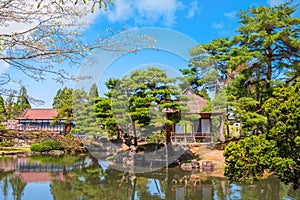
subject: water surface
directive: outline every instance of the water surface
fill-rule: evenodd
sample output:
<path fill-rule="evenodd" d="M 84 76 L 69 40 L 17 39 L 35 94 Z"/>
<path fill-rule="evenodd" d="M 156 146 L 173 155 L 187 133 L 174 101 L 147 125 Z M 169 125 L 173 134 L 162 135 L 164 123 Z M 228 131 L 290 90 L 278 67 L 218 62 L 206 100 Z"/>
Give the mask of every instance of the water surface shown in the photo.
<path fill-rule="evenodd" d="M 34 155 L 29 157 L 0 157 L 0 199 L 7 200 L 13 199 L 18 200 L 45 200 L 49 199 L 64 200 L 86 199 L 89 200 L 98 199 L 105 200 L 132 199 L 151 200 L 168 199 L 172 200 L 195 199 L 203 199 L 207 200 L 214 199 L 241 199 L 245 200 L 268 199 L 272 200 L 287 199 L 300 199 L 300 190 L 295 191 L 288 186 L 280 182 L 275 176 L 252 184 L 237 184 L 229 183 L 219 172 L 209 173 L 201 173 L 198 171 L 186 171 L 176 168 L 162 169 L 154 172 L 137 174 L 115 170 L 107 161 L 100 161 L 86 155 L 78 156 L 60 156 Z"/>

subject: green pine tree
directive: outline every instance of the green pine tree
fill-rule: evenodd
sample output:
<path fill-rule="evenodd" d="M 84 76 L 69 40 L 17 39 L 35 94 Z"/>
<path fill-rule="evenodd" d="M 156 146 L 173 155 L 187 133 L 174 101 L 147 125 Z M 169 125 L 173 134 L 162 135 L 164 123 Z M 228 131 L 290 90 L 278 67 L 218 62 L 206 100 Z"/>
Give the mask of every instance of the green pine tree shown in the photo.
<path fill-rule="evenodd" d="M 251 136 L 236 142 L 230 142 L 226 147 L 224 152 L 226 164 L 225 171 L 225 175 L 232 181 L 252 181 L 257 180 L 264 176 L 265 170 L 268 170 L 276 173 L 279 178 L 287 184 L 292 183 L 295 189 L 300 187 L 300 171 L 299 167 L 300 163 L 300 127 L 299 123 L 300 117 L 300 78 L 298 78 L 295 84 L 290 86 L 274 89 L 273 96 L 266 101 L 263 106 L 264 113 L 266 114 L 268 121 L 266 128 L 267 132 L 256 136 Z"/>
<path fill-rule="evenodd" d="M 15 109 L 14 95 L 12 94 L 10 94 L 7 99 L 6 102 L 6 113 L 7 113 L 6 115 L 8 120 L 15 119 L 16 116 Z"/>
<path fill-rule="evenodd" d="M 170 108 L 176 110 L 180 110 L 180 102 L 179 104 L 180 92 L 179 87 L 175 86 L 176 79 L 172 78 L 168 78 L 166 72 L 157 68 L 152 67 L 144 70 L 135 70 L 127 76 L 123 78 L 118 82 L 117 89 L 115 89 L 112 99 L 112 109 L 113 115 L 116 119 L 118 124 L 124 129 L 128 130 L 129 134 L 133 133 L 134 139 L 134 145 L 137 145 L 137 140 L 138 132 L 142 132 L 143 128 L 147 126 L 146 130 L 153 129 L 154 133 L 163 128 L 167 120 L 163 114 L 162 110 L 165 108 Z"/>
<path fill-rule="evenodd" d="M 0 122 L 4 122 L 6 119 L 6 114 L 7 116 L 6 111 L 4 100 L 2 96 L 0 94 Z"/>
<path fill-rule="evenodd" d="M 300 51 L 299 32 L 300 18 L 293 17 L 296 7 L 289 2 L 273 7 L 262 6 L 239 12 L 240 26 L 237 30 L 237 35 L 231 38 L 218 38 L 207 44 L 199 45 L 191 50 L 192 62 L 189 68 L 182 70 L 183 73 L 191 83 L 193 87 L 200 88 L 206 85 L 208 88 L 212 82 L 217 92 L 225 85 L 227 91 L 228 111 L 234 114 L 237 120 L 241 122 L 244 134 L 258 134 L 264 132 L 264 126 L 266 123 L 266 119 L 262 112 L 262 106 L 267 99 L 271 96 L 273 90 L 276 86 L 291 82 L 300 75 Z"/>
<path fill-rule="evenodd" d="M 100 97 L 99 96 L 98 89 L 96 84 L 92 84 L 92 85 L 89 91 L 89 96 L 91 96 L 91 97 L 96 99 Z"/>
<path fill-rule="evenodd" d="M 60 89 L 58 90 L 56 95 L 53 100 L 53 108 L 57 109 L 59 111 L 58 112 L 57 116 L 54 116 L 54 120 L 52 121 L 52 125 L 53 125 L 60 122 L 61 119 L 65 118 L 66 132 L 70 131 L 71 124 L 73 121 L 73 96 L 74 90 L 70 88 L 66 88 Z"/>
<path fill-rule="evenodd" d="M 31 106 L 29 102 L 29 97 L 27 93 L 27 91 L 25 87 L 26 86 L 22 86 L 20 90 L 19 95 L 17 97 L 16 104 L 14 106 L 15 108 L 14 109 L 16 113 L 17 116 L 23 113 L 27 108 L 31 108 Z"/>
<path fill-rule="evenodd" d="M 74 119 L 76 122 L 76 126 L 73 130 L 74 132 L 78 132 L 84 134 L 93 136 L 95 140 L 98 140 L 103 134 L 103 130 L 101 129 L 99 120 L 97 119 L 96 102 L 99 99 L 97 89 L 94 84 L 90 89 L 89 94 L 88 96 L 84 90 L 75 90 L 74 93 L 75 97 L 74 108 L 73 114 L 74 112 Z"/>
<path fill-rule="evenodd" d="M 103 130 L 103 131 L 107 132 L 109 137 L 117 136 L 117 139 L 123 139 L 124 131 L 120 129 L 120 127 L 117 123 L 116 119 L 113 117 L 112 110 L 112 103 L 111 98 L 114 92 L 114 90 L 117 85 L 120 79 L 116 79 L 110 78 L 105 84 L 109 91 L 105 93 L 105 97 L 100 97 L 96 99 L 96 103 L 95 107 L 96 107 L 97 118 Z"/>

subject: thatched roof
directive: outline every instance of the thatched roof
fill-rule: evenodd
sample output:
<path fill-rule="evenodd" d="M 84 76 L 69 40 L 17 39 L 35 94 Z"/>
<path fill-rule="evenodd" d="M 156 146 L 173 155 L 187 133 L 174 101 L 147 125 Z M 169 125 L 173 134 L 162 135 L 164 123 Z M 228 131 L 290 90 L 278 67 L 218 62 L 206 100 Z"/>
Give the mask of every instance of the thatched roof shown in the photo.
<path fill-rule="evenodd" d="M 186 89 L 182 91 L 181 96 L 184 96 L 188 98 L 188 100 L 183 102 L 185 104 L 189 107 L 189 111 L 185 112 L 186 113 L 200 113 L 203 107 L 207 105 L 208 101 L 203 98 L 195 93 L 193 89 L 189 88 L 186 88 Z M 175 110 L 171 109 L 164 109 L 163 112 L 173 113 L 176 112 Z"/>
<path fill-rule="evenodd" d="M 187 88 L 180 94 L 183 96 L 187 96 L 189 99 L 186 103 L 190 109 L 189 113 L 200 113 L 200 109 L 201 111 L 203 107 L 207 105 L 208 101 L 203 98 L 195 93 L 192 89 L 188 88 Z"/>

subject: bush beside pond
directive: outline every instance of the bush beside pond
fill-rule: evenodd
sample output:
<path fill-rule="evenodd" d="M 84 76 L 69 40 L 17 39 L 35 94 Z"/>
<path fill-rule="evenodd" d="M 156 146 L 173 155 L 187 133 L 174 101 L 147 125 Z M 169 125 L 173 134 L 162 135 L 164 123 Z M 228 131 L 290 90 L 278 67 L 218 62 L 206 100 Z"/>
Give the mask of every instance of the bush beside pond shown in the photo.
<path fill-rule="evenodd" d="M 13 147 L 14 146 L 14 142 L 12 141 L 2 141 L 1 143 L 0 141 L 0 146 L 3 147 Z"/>
<path fill-rule="evenodd" d="M 35 143 L 30 146 L 31 151 L 38 152 L 48 152 L 54 150 L 59 150 L 69 154 L 74 154 L 78 152 L 86 152 L 86 150 L 82 143 L 81 139 L 77 138 L 70 134 L 67 134 L 66 136 L 59 134 L 40 133 L 40 138 L 35 140 L 31 140 Z"/>
<path fill-rule="evenodd" d="M 30 150 L 36 152 L 48 152 L 52 150 L 63 150 L 63 148 L 60 142 L 59 142 L 52 140 L 45 140 L 43 141 L 42 141 L 38 143 L 31 145 Z"/>

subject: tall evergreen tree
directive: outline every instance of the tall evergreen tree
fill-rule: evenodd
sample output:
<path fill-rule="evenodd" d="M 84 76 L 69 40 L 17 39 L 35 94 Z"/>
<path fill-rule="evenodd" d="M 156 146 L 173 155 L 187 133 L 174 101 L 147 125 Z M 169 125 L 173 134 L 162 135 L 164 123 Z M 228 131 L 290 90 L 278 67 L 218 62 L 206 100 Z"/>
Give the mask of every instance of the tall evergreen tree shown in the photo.
<path fill-rule="evenodd" d="M 90 95 L 88 96 L 92 96 L 91 97 L 96 99 L 100 97 L 99 96 L 97 85 L 95 83 L 93 84 L 92 85 L 90 89 L 88 94 Z"/>
<path fill-rule="evenodd" d="M 271 7 L 262 6 L 257 8 L 252 8 L 239 14 L 241 24 L 237 32 L 240 34 L 232 39 L 233 46 L 230 53 L 232 56 L 230 61 L 228 61 L 230 68 L 234 70 L 238 66 L 246 62 L 246 67 L 242 72 L 238 79 L 236 79 L 229 91 L 232 96 L 232 107 L 243 123 L 244 128 L 250 129 L 252 133 L 258 133 L 263 132 L 262 126 L 266 123 L 262 112 L 262 106 L 267 99 L 271 96 L 274 86 L 278 85 L 280 78 L 288 82 L 294 80 L 299 75 L 300 47 L 299 34 L 300 18 L 291 17 L 296 8 L 289 2 L 277 6 Z M 289 73 L 287 77 L 286 71 Z"/>
<path fill-rule="evenodd" d="M 99 98 L 96 85 L 95 84 L 90 88 L 89 94 L 88 96 L 84 90 L 75 90 L 74 92 L 75 96 L 74 105 L 74 119 L 76 122 L 76 126 L 73 130 L 76 132 L 79 132 L 88 135 L 92 135 L 96 141 L 97 140 L 103 135 L 103 130 L 101 129 L 99 120 L 97 118 L 96 106 L 96 102 L 99 101 Z"/>
<path fill-rule="evenodd" d="M 263 6 L 239 12 L 240 26 L 237 30 L 237 35 L 232 38 L 218 38 L 207 44 L 200 45 L 191 50 L 192 60 L 192 65 L 187 69 L 182 72 L 190 79 L 191 83 L 200 86 L 211 81 L 213 77 L 218 77 L 215 82 L 217 91 L 219 84 L 227 86 L 227 95 L 229 103 L 229 112 L 234 113 L 236 118 L 242 123 L 244 133 L 262 133 L 266 119 L 262 112 L 262 105 L 271 95 L 274 87 L 285 82 L 288 83 L 294 80 L 299 75 L 300 65 L 300 52 L 299 31 L 300 19 L 292 16 L 296 8 L 291 2 L 272 7 Z M 204 77 L 201 72 L 206 72 Z"/>
<path fill-rule="evenodd" d="M 57 123 L 61 120 L 59 119 L 65 118 L 66 130 L 67 132 L 70 131 L 70 127 L 73 120 L 73 96 L 74 90 L 70 88 L 66 88 L 66 87 L 62 89 L 60 89 L 58 90 L 56 95 L 53 100 L 53 108 L 57 109 L 58 111 L 58 112 L 57 116 L 54 117 L 53 124 Z"/>
<path fill-rule="evenodd" d="M 112 107 L 113 115 L 117 118 L 117 122 L 124 126 L 122 128 L 130 128 L 130 129 L 134 136 L 134 145 L 137 145 L 137 128 L 152 125 L 156 126 L 160 129 L 165 126 L 166 119 L 162 114 L 162 110 L 165 108 L 170 108 L 176 110 L 180 109 L 179 97 L 180 93 L 179 88 L 175 84 L 176 79 L 172 78 L 168 78 L 166 72 L 157 68 L 152 67 L 144 70 L 136 70 L 131 73 L 118 82 L 117 89 L 114 90 L 112 101 Z"/>
<path fill-rule="evenodd" d="M 27 93 L 27 88 L 26 90 L 25 86 L 22 86 L 20 89 L 19 95 L 17 97 L 16 103 L 14 107 L 15 107 L 16 114 L 19 115 L 24 112 L 27 108 L 31 108 L 31 106 L 29 102 L 29 97 Z"/>
<path fill-rule="evenodd" d="M 4 129 L 4 127 L 2 123 L 3 122 L 5 122 L 7 118 L 6 110 L 4 102 L 4 100 L 0 94 L 0 129 Z"/>
<path fill-rule="evenodd" d="M 14 95 L 12 94 L 10 94 L 7 99 L 6 101 L 6 105 L 7 119 L 14 119 L 16 117 L 15 108 Z"/>
<path fill-rule="evenodd" d="M 251 56 L 253 67 L 258 67 L 262 69 L 261 80 L 265 80 L 268 94 L 273 91 L 268 89 L 270 89 L 272 85 L 272 79 L 276 77 L 282 71 L 298 72 L 294 74 L 299 74 L 300 45 L 299 38 L 299 33 L 300 17 L 296 18 L 291 16 L 296 11 L 296 6 L 291 6 L 291 1 L 277 6 L 271 7 L 262 6 L 257 8 L 252 8 L 245 12 L 240 12 L 239 16 L 241 25 L 237 31 L 239 35 L 233 38 L 233 41 L 241 47 L 235 50 L 241 51 L 239 55 L 242 59 L 236 57 L 235 61 L 243 61 L 247 57 Z M 291 77 L 286 77 L 286 81 L 295 80 L 296 76 Z"/>
<path fill-rule="evenodd" d="M 3 122 L 6 118 L 6 110 L 4 100 L 2 96 L 0 94 L 0 122 Z"/>
<path fill-rule="evenodd" d="M 117 139 L 123 139 L 123 132 L 120 128 L 120 127 L 117 123 L 115 118 L 113 116 L 111 106 L 112 108 L 111 102 L 111 98 L 114 92 L 115 86 L 116 88 L 118 81 L 119 83 L 119 79 L 110 78 L 105 84 L 108 90 L 109 90 L 106 94 L 105 92 L 105 97 L 101 97 L 97 98 L 96 104 L 96 108 L 97 118 L 102 127 L 103 130 L 108 133 L 109 136 L 117 136 Z"/>

